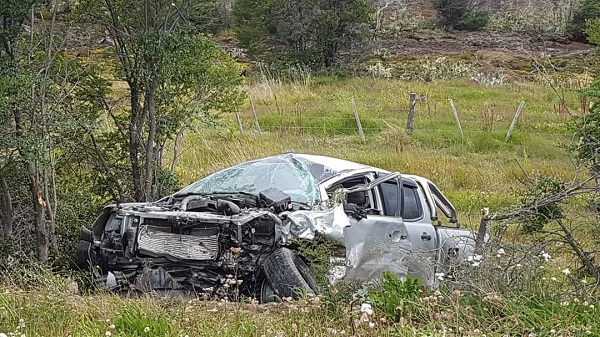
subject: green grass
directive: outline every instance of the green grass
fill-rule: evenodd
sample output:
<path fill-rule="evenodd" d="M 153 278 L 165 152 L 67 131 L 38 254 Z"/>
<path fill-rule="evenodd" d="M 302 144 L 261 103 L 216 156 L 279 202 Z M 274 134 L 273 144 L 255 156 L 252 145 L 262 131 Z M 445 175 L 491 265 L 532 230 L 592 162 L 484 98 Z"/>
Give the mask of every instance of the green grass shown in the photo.
<path fill-rule="evenodd" d="M 520 180 L 523 176 L 520 166 L 530 175 L 548 175 L 563 179 L 571 179 L 573 169 L 565 147 L 571 140 L 566 127 L 569 117 L 556 115 L 555 106 L 559 100 L 551 88 L 534 82 L 517 83 L 487 87 L 467 81 L 441 81 L 428 83 L 350 78 L 319 77 L 285 84 L 278 81 L 270 81 L 247 84 L 248 93 L 253 99 L 263 134 L 255 132 L 249 103 L 240 111 L 245 131 L 244 135 L 238 132 L 233 115 L 223 115 L 221 130 L 205 129 L 186 134 L 184 148 L 177 174 L 183 183 L 189 183 L 209 173 L 243 161 L 290 151 L 338 157 L 394 171 L 425 176 L 438 184 L 457 206 L 466 225 L 478 223 L 479 208 L 488 206 L 498 209 L 515 203 L 513 191 L 521 188 Z M 427 99 L 417 102 L 415 130 L 411 137 L 404 131 L 408 106 L 408 94 L 412 91 L 427 95 Z M 526 107 L 509 141 L 505 143 L 506 131 L 521 100 L 526 101 Z M 365 143 L 360 140 L 350 101 L 354 96 L 366 137 Z M 447 99 L 452 97 L 459 112 L 465 139 L 460 137 Z M 565 96 L 570 110 L 577 115 L 579 106 L 579 94 L 575 91 L 568 91 Z"/>
<path fill-rule="evenodd" d="M 107 336 L 138 337 L 229 336 L 251 337 L 270 336 L 329 336 L 333 335 L 360 336 L 484 336 L 522 335 L 529 332 L 542 336 L 551 336 L 550 330 L 555 330 L 559 336 L 598 336 L 600 331 L 596 321 L 600 313 L 599 303 L 592 299 L 560 294 L 564 281 L 561 277 L 552 285 L 540 280 L 535 286 L 549 290 L 529 294 L 509 292 L 491 293 L 460 293 L 443 291 L 439 294 L 415 292 L 421 288 L 406 289 L 414 293 L 409 303 L 402 300 L 404 292 L 389 294 L 380 292 L 374 302 L 374 313 L 368 316 L 360 311 L 362 301 L 351 302 L 343 287 L 336 293 L 327 293 L 317 301 L 313 299 L 278 304 L 260 305 L 249 303 L 214 302 L 185 299 L 145 298 L 126 298 L 107 294 L 79 295 L 70 285 L 71 279 L 48 275 L 46 280 L 36 283 L 33 288 L 21 283 L 20 287 L 4 286 L 0 295 L 0 333 L 30 336 Z M 399 295 L 404 307 L 398 308 Z"/>
<path fill-rule="evenodd" d="M 189 183 L 212 172 L 243 161 L 290 151 L 338 157 L 394 171 L 425 176 L 437 183 L 457 207 L 463 224 L 474 228 L 479 222 L 480 208 L 490 206 L 494 212 L 517 203 L 514 192 L 519 189 L 523 173 L 569 179 L 574 176 L 565 145 L 571 141 L 565 126 L 568 118 L 554 114 L 554 106 L 558 99 L 549 88 L 533 83 L 521 83 L 491 87 L 481 87 L 467 81 L 424 83 L 408 83 L 396 80 L 314 78 L 310 84 L 257 83 L 247 85 L 254 100 L 263 132 L 254 132 L 250 106 L 243 107 L 241 114 L 246 131 L 243 135 L 238 132 L 233 115 L 224 115 L 221 128 L 202 128 L 186 133 L 176 174 L 183 183 Z M 113 336 L 326 336 L 342 334 L 357 336 L 475 336 L 523 335 L 527 331 L 533 331 L 539 336 L 549 336 L 552 328 L 563 336 L 600 335 L 596 322 L 600 314 L 598 302 L 594 308 L 582 304 L 586 299 L 582 297 L 574 304 L 573 295 L 556 290 L 547 296 L 537 290 L 531 294 L 506 293 L 496 302 L 485 300 L 486 294 L 466 294 L 458 300 L 447 292 L 434 302 L 420 299 L 413 315 L 400 322 L 391 322 L 381 310 L 368 319 L 376 325 L 371 329 L 366 322 L 354 326 L 361 315 L 355 302 L 352 310 L 348 299 L 328 294 L 318 303 L 305 302 L 264 305 L 192 301 L 180 299 L 131 299 L 102 294 L 82 296 L 71 290 L 72 281 L 52 275 L 41 275 L 32 281 L 6 283 L 0 287 L 0 333 L 33 336 L 104 336 L 108 333 Z M 415 130 L 411 137 L 404 130 L 409 91 L 428 94 L 428 99 L 418 103 Z M 510 141 L 505 143 L 505 133 L 520 100 L 526 100 L 527 107 Z M 358 136 L 350 103 L 354 96 L 358 110 L 367 133 L 364 143 Z M 465 137 L 460 139 L 447 98 L 453 99 L 459 111 Z M 574 113 L 578 110 L 578 93 L 568 92 L 567 103 Z M 550 289 L 540 279 L 535 289 Z M 560 305 L 566 298 L 572 303 L 568 306 Z"/>

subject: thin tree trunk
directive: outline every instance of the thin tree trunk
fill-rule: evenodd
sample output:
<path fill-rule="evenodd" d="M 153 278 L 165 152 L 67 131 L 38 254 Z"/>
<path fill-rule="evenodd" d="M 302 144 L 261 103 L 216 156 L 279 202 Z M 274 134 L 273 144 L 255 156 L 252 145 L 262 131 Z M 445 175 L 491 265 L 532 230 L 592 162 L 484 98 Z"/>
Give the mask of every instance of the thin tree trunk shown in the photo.
<path fill-rule="evenodd" d="M 14 210 L 12 204 L 12 199 L 8 185 L 6 179 L 1 176 L 0 181 L 2 187 L 3 193 L 0 197 L 0 207 L 2 207 L 2 214 L 1 221 L 3 225 L 3 239 L 7 241 L 12 239 L 12 235 L 13 221 Z"/>
<path fill-rule="evenodd" d="M 156 73 L 146 94 L 146 99 L 145 103 L 148 111 L 149 127 L 149 131 L 146 146 L 145 181 L 145 200 L 148 201 L 153 198 L 152 192 L 153 180 L 153 171 L 155 166 L 154 147 L 156 132 L 156 122 L 155 99 L 155 93 L 157 85 Z"/>
<path fill-rule="evenodd" d="M 46 263 L 49 255 L 49 245 L 48 234 L 44 218 L 44 208 L 46 204 L 41 193 L 38 180 L 36 176 L 37 175 L 37 171 L 33 163 L 28 163 L 28 171 L 30 178 L 30 191 L 34 213 L 35 235 L 38 261 L 41 263 Z"/>
<path fill-rule="evenodd" d="M 179 156 L 179 148 L 181 140 L 182 140 L 185 129 L 185 128 L 182 127 L 176 136 L 174 144 L 173 153 L 173 159 L 171 165 L 171 174 L 175 174 L 176 169 Z"/>
<path fill-rule="evenodd" d="M 135 83 L 129 83 L 131 95 L 131 119 L 129 125 L 129 153 L 133 186 L 134 190 L 134 201 L 141 201 L 143 197 L 143 190 L 141 180 L 141 169 L 139 159 L 139 141 L 140 133 L 138 125 L 141 112 L 139 102 L 140 97 L 138 89 L 136 87 Z"/>

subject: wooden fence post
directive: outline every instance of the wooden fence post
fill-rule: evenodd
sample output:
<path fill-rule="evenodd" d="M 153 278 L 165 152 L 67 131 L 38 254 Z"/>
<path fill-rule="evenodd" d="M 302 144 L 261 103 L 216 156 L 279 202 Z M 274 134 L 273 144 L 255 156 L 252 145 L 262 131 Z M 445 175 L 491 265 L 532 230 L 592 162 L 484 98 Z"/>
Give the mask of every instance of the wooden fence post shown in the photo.
<path fill-rule="evenodd" d="M 355 99 L 353 98 L 351 98 L 351 102 L 353 110 L 357 125 L 359 134 L 360 137 L 363 142 L 365 141 L 365 136 L 361 123 L 356 106 Z"/>
<path fill-rule="evenodd" d="M 236 105 L 235 109 L 235 113 L 237 125 L 239 130 L 242 135 L 244 132 L 243 126 L 239 115 L 239 111 Z"/>
<path fill-rule="evenodd" d="M 415 112 L 415 108 L 417 100 L 417 94 L 413 92 L 409 94 L 409 109 L 406 128 L 407 133 L 410 135 L 412 134 L 414 127 Z"/>
<path fill-rule="evenodd" d="M 458 113 L 455 107 L 454 103 L 452 99 L 449 99 L 449 102 L 452 109 L 457 126 L 461 139 L 462 140 L 464 141 L 464 136 Z"/>
<path fill-rule="evenodd" d="M 254 119 L 254 122 L 255 128 L 258 133 L 262 133 L 259 123 L 257 115 L 256 110 L 251 97 L 249 97 L 250 104 L 252 111 Z"/>
<path fill-rule="evenodd" d="M 491 213 L 487 207 L 481 210 L 481 215 L 480 225 L 476 237 L 476 242 L 474 254 L 478 255 L 483 254 L 483 246 L 485 241 L 485 237 L 490 219 L 489 213 Z"/>
<path fill-rule="evenodd" d="M 525 106 L 525 102 L 523 101 L 521 101 L 518 107 L 514 117 L 512 121 L 506 136 L 505 141 L 506 142 L 508 142 L 512 133 Z"/>

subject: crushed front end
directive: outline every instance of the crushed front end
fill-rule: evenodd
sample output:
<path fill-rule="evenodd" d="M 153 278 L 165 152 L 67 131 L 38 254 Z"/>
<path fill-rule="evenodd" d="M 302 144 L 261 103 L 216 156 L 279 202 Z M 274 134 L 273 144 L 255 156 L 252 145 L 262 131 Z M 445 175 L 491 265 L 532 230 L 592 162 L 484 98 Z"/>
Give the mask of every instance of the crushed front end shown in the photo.
<path fill-rule="evenodd" d="M 178 200 L 167 200 L 155 203 L 139 204 L 126 204 L 108 207 L 89 233 L 82 235 L 79 263 L 92 266 L 99 285 L 118 292 L 141 293 L 157 293 L 172 296 L 199 296 L 207 298 L 225 298 L 236 299 L 240 296 L 255 296 L 265 278 L 261 274 L 261 260 L 273 252 L 280 243 L 283 213 L 292 207 L 289 198 L 276 191 L 266 191 L 258 196 L 248 194 L 216 195 L 207 196 L 195 195 L 184 196 Z"/>

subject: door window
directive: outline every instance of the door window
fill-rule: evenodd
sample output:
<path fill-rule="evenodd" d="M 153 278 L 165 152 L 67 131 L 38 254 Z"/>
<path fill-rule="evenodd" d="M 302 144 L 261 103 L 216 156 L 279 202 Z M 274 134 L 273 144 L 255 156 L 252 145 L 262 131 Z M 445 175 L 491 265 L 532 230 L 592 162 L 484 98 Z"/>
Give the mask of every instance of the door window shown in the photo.
<path fill-rule="evenodd" d="M 402 191 L 403 203 L 401 206 L 398 203 L 398 189 L 395 181 L 391 181 L 389 182 L 385 182 L 380 185 L 383 201 L 384 211 L 384 215 L 389 216 L 396 216 L 400 215 L 405 220 L 415 220 L 420 219 L 423 215 L 423 213 L 419 197 L 417 186 L 413 186 L 408 184 L 403 184 Z M 399 211 L 399 205 L 403 210 Z"/>

